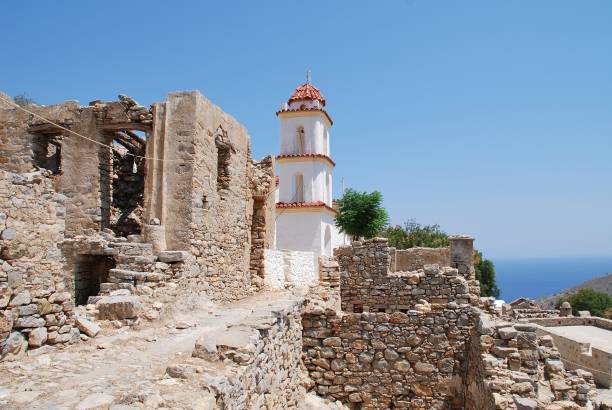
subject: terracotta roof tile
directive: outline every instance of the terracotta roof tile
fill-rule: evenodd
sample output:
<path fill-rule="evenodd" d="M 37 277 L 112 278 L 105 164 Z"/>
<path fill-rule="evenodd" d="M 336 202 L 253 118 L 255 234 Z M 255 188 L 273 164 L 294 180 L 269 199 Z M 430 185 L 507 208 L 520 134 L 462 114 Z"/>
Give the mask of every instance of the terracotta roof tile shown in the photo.
<path fill-rule="evenodd" d="M 316 100 L 320 101 L 323 106 L 326 104 L 326 100 L 322 95 L 319 89 L 313 85 L 309 83 L 305 83 L 298 87 L 291 96 L 287 103 L 303 100 Z"/>
<path fill-rule="evenodd" d="M 280 202 L 276 203 L 276 208 L 285 209 L 297 208 L 316 207 L 322 207 L 327 209 L 335 213 L 338 211 L 329 206 L 323 201 L 310 201 L 308 202 Z"/>

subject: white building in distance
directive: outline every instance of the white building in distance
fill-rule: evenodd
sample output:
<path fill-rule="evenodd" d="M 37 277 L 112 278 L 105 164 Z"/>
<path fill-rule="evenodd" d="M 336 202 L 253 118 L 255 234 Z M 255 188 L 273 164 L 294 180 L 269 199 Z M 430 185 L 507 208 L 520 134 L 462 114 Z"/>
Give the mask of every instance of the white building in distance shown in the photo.
<path fill-rule="evenodd" d="M 320 255 L 331 256 L 335 247 L 345 244 L 345 235 L 340 234 L 335 224 L 336 211 L 333 207 L 332 188 L 332 172 L 335 164 L 330 155 L 330 129 L 333 123 L 331 118 L 324 108 L 326 102 L 320 91 L 308 81 L 297 88 L 289 99 L 276 114 L 280 121 L 280 153 L 276 158 L 278 180 L 276 212 L 276 249 L 282 249 L 313 252 L 315 257 Z"/>

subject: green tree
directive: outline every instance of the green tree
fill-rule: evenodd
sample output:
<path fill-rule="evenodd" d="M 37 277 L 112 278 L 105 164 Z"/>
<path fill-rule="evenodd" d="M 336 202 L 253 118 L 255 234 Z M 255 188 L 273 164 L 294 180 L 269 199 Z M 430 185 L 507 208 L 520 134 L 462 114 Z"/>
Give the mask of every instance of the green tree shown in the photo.
<path fill-rule="evenodd" d="M 413 219 L 409 219 L 404 225 L 404 227 L 399 226 L 387 227 L 382 234 L 388 238 L 389 245 L 401 249 L 406 249 L 416 247 L 423 247 L 434 248 L 445 247 L 449 245 L 448 234 L 439 228 L 441 227 L 437 224 L 429 225 L 422 225 L 418 223 Z M 492 296 L 498 299 L 500 291 L 496 283 L 496 275 L 493 261 L 483 258 L 482 252 L 474 251 L 474 265 L 476 277 L 480 282 L 481 286 L 481 296 Z"/>
<path fill-rule="evenodd" d="M 476 279 L 480 281 L 481 296 L 492 296 L 497 299 L 500 295 L 500 291 L 496 283 L 496 274 L 494 265 L 492 261 L 487 259 L 483 258 L 482 252 L 476 250 L 474 253 L 474 264 Z"/>
<path fill-rule="evenodd" d="M 403 228 L 399 226 L 389 227 L 384 230 L 383 235 L 389 239 L 389 245 L 399 249 L 405 249 L 415 247 L 425 247 L 436 248 L 449 246 L 448 235 L 440 229 L 439 225 L 422 225 L 418 223 L 412 218 L 405 223 Z"/>
<path fill-rule="evenodd" d="M 381 206 L 382 202 L 382 196 L 380 192 L 374 191 L 370 193 L 364 192 L 358 192 L 352 189 L 346 189 L 342 198 L 338 200 L 339 212 L 336 218 L 336 224 L 340 229 L 340 231 L 349 235 L 355 239 L 362 237 L 367 238 L 371 238 L 379 234 L 388 223 L 388 215 L 385 209 Z"/>
<path fill-rule="evenodd" d="M 593 316 L 605 317 L 607 310 L 612 309 L 612 297 L 605 292 L 596 291 L 590 288 L 583 288 L 565 298 L 560 298 L 557 302 L 556 306 L 558 309 L 563 302 L 567 301 L 571 304 L 573 312 L 576 316 L 578 311 L 588 310 Z"/>

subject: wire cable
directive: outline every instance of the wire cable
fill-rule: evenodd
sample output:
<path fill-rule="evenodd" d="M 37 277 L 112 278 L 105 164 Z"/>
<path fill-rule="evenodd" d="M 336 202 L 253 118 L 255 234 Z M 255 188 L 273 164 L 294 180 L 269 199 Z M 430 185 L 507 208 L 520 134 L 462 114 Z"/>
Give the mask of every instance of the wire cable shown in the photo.
<path fill-rule="evenodd" d="M 48 119 L 25 108 L 19 105 L 14 102 L 7 99 L 0 95 L 0 101 L 1 101 L 14 108 L 18 109 L 31 115 L 34 117 L 39 119 L 56 127 L 76 136 L 101 146 L 105 148 L 109 148 L 114 151 L 122 155 L 127 155 L 131 156 L 135 158 L 139 158 L 143 159 L 164 162 L 184 162 L 181 160 L 164 159 L 144 156 L 139 155 L 128 152 L 124 153 L 113 147 L 90 138 L 67 128 Z"/>

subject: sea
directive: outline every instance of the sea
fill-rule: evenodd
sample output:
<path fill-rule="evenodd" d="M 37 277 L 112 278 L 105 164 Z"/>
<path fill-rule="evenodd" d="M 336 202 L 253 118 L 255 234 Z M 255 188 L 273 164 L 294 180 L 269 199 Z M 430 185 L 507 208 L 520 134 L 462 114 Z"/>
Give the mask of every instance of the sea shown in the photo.
<path fill-rule="evenodd" d="M 533 299 L 554 294 L 594 278 L 604 276 L 612 271 L 612 256 L 607 257 L 588 257 L 533 259 L 493 259 L 496 270 L 497 284 L 501 291 L 500 298 L 508 302 L 523 296 Z"/>

